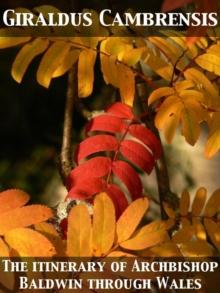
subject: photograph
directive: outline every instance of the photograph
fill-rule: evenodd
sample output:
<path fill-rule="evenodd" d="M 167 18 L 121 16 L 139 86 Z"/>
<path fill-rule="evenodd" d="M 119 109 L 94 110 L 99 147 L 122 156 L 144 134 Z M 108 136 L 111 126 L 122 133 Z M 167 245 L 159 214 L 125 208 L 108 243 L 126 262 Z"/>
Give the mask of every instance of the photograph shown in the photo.
<path fill-rule="evenodd" d="M 124 0 L 62 0 L 1 0 L 0 5 L 0 210 L 0 293 L 20 292 L 83 292 L 88 293 L 123 292 L 176 293 L 181 292 L 220 293 L 220 281 L 220 0 Z"/>

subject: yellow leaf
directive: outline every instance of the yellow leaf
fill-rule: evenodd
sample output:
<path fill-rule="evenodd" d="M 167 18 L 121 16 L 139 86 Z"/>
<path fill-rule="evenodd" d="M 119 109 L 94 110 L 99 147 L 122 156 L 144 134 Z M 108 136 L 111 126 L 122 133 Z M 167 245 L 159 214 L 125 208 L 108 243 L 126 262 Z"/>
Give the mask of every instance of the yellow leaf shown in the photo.
<path fill-rule="evenodd" d="M 94 80 L 94 66 L 96 58 L 97 53 L 94 51 L 90 49 L 86 49 L 81 52 L 79 56 L 78 69 L 78 91 L 79 97 L 86 97 L 90 95 L 92 93 Z"/>
<path fill-rule="evenodd" d="M 126 240 L 131 237 L 132 233 L 133 234 L 140 222 L 143 217 L 149 206 L 149 202 L 148 202 L 147 198 L 141 198 L 132 202 L 122 214 L 117 222 L 117 231 L 118 243 L 122 243 L 121 242 Z"/>
<path fill-rule="evenodd" d="M 202 108 L 203 94 L 195 90 L 183 90 L 180 92 L 176 91 L 174 95 L 170 95 L 166 97 L 164 102 L 160 105 L 155 119 L 155 124 L 158 129 L 163 129 L 164 131 L 165 137 L 168 143 L 171 143 L 175 133 L 175 131 L 179 124 L 181 119 L 182 125 L 182 133 L 190 144 L 195 144 L 199 136 L 200 132 L 200 124 L 206 117 L 206 111 Z M 157 98 L 160 94 L 158 91 L 158 95 L 153 96 L 153 100 Z M 169 88 L 165 88 L 165 91 L 169 92 Z"/>
<path fill-rule="evenodd" d="M 170 81 L 172 77 L 173 73 L 173 67 L 171 64 L 164 60 L 157 48 L 153 49 L 149 47 L 151 46 L 146 46 L 145 51 L 142 56 L 143 60 L 144 63 L 146 64 L 154 71 L 160 76 L 166 80 Z"/>
<path fill-rule="evenodd" d="M 0 48 L 2 49 L 15 46 L 28 42 L 31 38 L 32 37 L 27 36 L 23 36 L 23 30 L 18 28 L 1 28 L 0 31 Z"/>
<path fill-rule="evenodd" d="M 219 211 L 220 207 L 220 189 L 217 189 L 210 197 L 206 205 L 204 212 L 204 216 L 208 217 L 212 217 L 216 215 L 215 214 Z"/>
<path fill-rule="evenodd" d="M 30 198 L 29 195 L 21 190 L 15 189 L 10 189 L 0 193 L 0 214 L 7 212 L 20 207 L 24 205 L 28 202 Z"/>
<path fill-rule="evenodd" d="M 199 37 L 197 43 L 196 41 L 196 45 L 202 49 L 204 49 L 208 47 L 208 39 L 205 37 Z"/>
<path fill-rule="evenodd" d="M 195 241 L 191 241 L 182 243 L 179 244 L 179 247 L 184 257 L 202 257 L 213 256 L 213 251 L 211 247 L 206 241 L 200 240 L 193 240 Z"/>
<path fill-rule="evenodd" d="M 106 254 L 110 249 L 112 246 L 114 242 L 115 236 L 115 227 L 116 223 L 115 218 L 115 209 L 113 204 L 111 200 L 107 194 L 105 193 L 99 193 L 95 198 L 94 204 L 93 223 L 93 231 L 92 238 L 93 254 L 96 256 L 102 256 Z"/>
<path fill-rule="evenodd" d="M 165 138 L 168 144 L 170 144 L 172 141 L 176 132 L 176 130 L 179 124 L 180 120 L 180 118 L 179 111 L 174 114 L 173 114 L 169 117 L 168 118 L 166 124 L 165 124 L 163 129 Z"/>
<path fill-rule="evenodd" d="M 57 68 L 53 74 L 53 78 L 55 78 L 59 77 L 63 75 L 70 70 L 74 63 L 75 64 L 79 58 L 80 50 L 76 49 L 73 50 L 69 51 L 63 61 L 58 68 Z"/>
<path fill-rule="evenodd" d="M 134 74 L 131 69 L 122 64 L 119 64 L 117 65 L 118 69 L 119 87 L 120 91 L 120 95 L 123 103 L 124 103 L 130 106 L 133 106 L 134 97 L 135 93 L 135 78 Z"/>
<path fill-rule="evenodd" d="M 33 42 L 29 43 L 22 47 L 22 48 L 17 55 L 16 58 L 13 63 L 11 73 L 13 78 L 19 83 L 22 81 L 24 75 L 27 70 L 28 67 L 34 58 L 45 51 L 49 45 L 49 41 L 46 39 L 36 38 Z"/>
<path fill-rule="evenodd" d="M 195 59 L 196 63 L 204 69 L 211 72 L 215 73 L 216 75 L 220 75 L 220 56 L 212 54 L 206 53 L 204 54 L 199 56 Z"/>
<path fill-rule="evenodd" d="M 112 55 L 111 57 L 109 54 L 106 50 L 106 44 L 107 40 L 105 40 L 101 42 L 100 49 L 100 58 L 101 68 L 103 75 L 104 80 L 106 84 L 110 84 L 117 88 L 119 87 L 118 76 L 118 68 L 116 64 L 116 61 L 117 57 Z"/>
<path fill-rule="evenodd" d="M 205 98 L 208 103 L 206 103 L 210 106 L 219 106 L 219 96 L 218 92 L 215 87 L 214 87 L 210 81 L 205 75 L 205 74 L 194 68 L 188 68 L 184 73 L 185 78 L 194 82 L 198 89 L 205 90 L 206 94 Z"/>
<path fill-rule="evenodd" d="M 125 41 L 125 39 L 118 37 L 110 37 L 112 38 L 108 38 L 105 47 L 105 49 L 108 54 L 116 56 L 118 60 L 122 61 L 126 53 L 133 48 L 133 46 Z"/>
<path fill-rule="evenodd" d="M 10 230 L 21 227 L 26 227 L 40 222 L 45 221 L 53 216 L 51 209 L 45 206 L 39 205 L 29 205 L 31 206 L 27 206 L 19 208 L 0 214 L 0 235 L 3 235 Z"/>
<path fill-rule="evenodd" d="M 169 31 L 165 30 L 166 31 L 161 31 L 162 34 L 169 37 L 169 40 L 171 40 L 179 46 L 185 51 L 186 56 L 187 56 L 191 59 L 197 56 L 198 54 L 198 49 L 195 44 L 190 43 L 190 44 L 186 42 L 186 37 L 183 32 L 176 31 L 172 30 Z"/>
<path fill-rule="evenodd" d="M 162 87 L 160 88 L 159 88 L 153 91 L 150 95 L 148 99 L 148 105 L 152 104 L 153 103 L 162 97 L 164 97 L 168 96 L 173 95 L 175 94 L 175 90 L 171 87 Z"/>
<path fill-rule="evenodd" d="M 204 188 L 202 187 L 198 189 L 196 193 L 195 197 L 192 204 L 192 215 L 196 216 L 200 216 L 201 213 L 204 207 L 206 201 L 207 195 L 207 190 Z"/>
<path fill-rule="evenodd" d="M 6 233 L 5 238 L 5 240 L 11 248 L 18 252 L 19 256 L 26 257 L 50 257 L 54 255 L 55 253 L 55 249 L 48 239 L 41 234 L 33 230 L 26 228 L 19 228 L 10 231 Z"/>
<path fill-rule="evenodd" d="M 194 145 L 197 141 L 200 135 L 200 127 L 197 120 L 197 114 L 193 109 L 187 108 L 185 107 L 181 117 L 182 123 L 182 133 L 184 136 L 186 140 L 190 145 Z"/>
<path fill-rule="evenodd" d="M 216 131 L 212 134 L 209 137 L 205 147 L 205 155 L 207 159 L 209 159 L 211 158 L 219 151 L 220 147 L 220 127 L 219 130 Z"/>
<path fill-rule="evenodd" d="M 217 113 L 213 113 L 211 120 L 209 124 L 210 128 L 210 132 L 207 143 L 205 149 L 205 155 L 207 158 L 211 158 L 213 156 L 219 151 L 220 147 L 220 115 L 218 111 Z"/>
<path fill-rule="evenodd" d="M 66 55 L 69 51 L 71 46 L 69 43 L 62 41 L 55 41 L 46 52 L 43 57 L 40 63 L 39 67 L 37 71 L 37 81 L 43 86 L 47 88 L 49 87 L 52 78 L 55 71 L 62 63 Z"/>
<path fill-rule="evenodd" d="M 218 225 L 213 220 L 205 218 L 204 221 L 204 225 L 207 231 L 208 235 L 210 238 L 212 242 L 218 250 L 220 253 L 220 229 Z"/>
<path fill-rule="evenodd" d="M 144 226 L 138 230 L 135 234 L 133 238 L 130 239 L 120 243 L 120 246 L 125 249 L 132 250 L 141 250 L 157 245 L 167 239 L 167 233 L 162 224 L 161 226 L 161 222 L 156 221 Z"/>
<path fill-rule="evenodd" d="M 69 214 L 68 219 L 67 243 L 67 255 L 73 257 L 88 257 L 92 255 L 91 240 L 91 219 L 88 210 L 86 206 L 82 204 L 81 204 L 72 208 Z"/>
<path fill-rule="evenodd" d="M 169 96 L 162 104 L 160 107 L 155 119 L 155 124 L 158 129 L 162 129 L 170 122 L 169 118 L 173 115 L 175 114 L 178 121 L 180 120 L 180 116 L 183 106 L 179 98 L 175 96 Z"/>
<path fill-rule="evenodd" d="M 181 91 L 189 89 L 194 87 L 195 85 L 192 81 L 188 80 L 185 80 L 178 82 L 175 84 L 175 88 L 177 92 L 181 92 Z"/>
<path fill-rule="evenodd" d="M 190 196 L 188 192 L 189 191 L 184 190 L 186 191 L 183 191 L 181 196 L 180 203 L 180 212 L 181 216 L 186 216 L 188 214 L 190 203 Z"/>
<path fill-rule="evenodd" d="M 182 54 L 182 50 L 177 46 L 173 43 L 171 43 L 169 38 L 159 37 L 148 37 L 149 41 L 153 43 L 165 56 L 167 58 L 168 58 L 172 65 L 176 64 L 176 67 L 181 70 L 184 69 L 187 64 L 185 57 L 179 58 Z M 178 59 L 178 63 L 177 61 Z"/>
<path fill-rule="evenodd" d="M 182 90 L 179 94 L 180 98 L 185 99 L 182 101 L 186 100 L 187 103 L 194 105 L 199 105 L 200 102 L 204 102 L 204 95 L 200 92 L 197 90 L 189 89 L 187 90 Z"/>
<path fill-rule="evenodd" d="M 123 62 L 129 66 L 133 66 L 137 64 L 140 60 L 143 53 L 144 48 L 132 48 L 132 49 L 128 51 L 124 54 L 123 61 Z"/>

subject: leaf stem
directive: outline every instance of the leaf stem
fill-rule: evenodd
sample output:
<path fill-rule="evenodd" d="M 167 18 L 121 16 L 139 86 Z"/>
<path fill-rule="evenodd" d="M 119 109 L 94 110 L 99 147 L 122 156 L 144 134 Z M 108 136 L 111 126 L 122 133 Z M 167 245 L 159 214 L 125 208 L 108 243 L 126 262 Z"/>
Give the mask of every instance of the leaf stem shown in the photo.
<path fill-rule="evenodd" d="M 71 69 L 68 74 L 68 81 L 67 88 L 66 101 L 64 114 L 63 135 L 61 151 L 60 158 L 60 174 L 64 184 L 66 187 L 66 180 L 73 166 L 72 152 L 72 148 L 71 144 L 72 140 L 73 116 L 74 106 L 74 102 L 78 96 L 77 70 L 77 64 L 75 64 Z"/>

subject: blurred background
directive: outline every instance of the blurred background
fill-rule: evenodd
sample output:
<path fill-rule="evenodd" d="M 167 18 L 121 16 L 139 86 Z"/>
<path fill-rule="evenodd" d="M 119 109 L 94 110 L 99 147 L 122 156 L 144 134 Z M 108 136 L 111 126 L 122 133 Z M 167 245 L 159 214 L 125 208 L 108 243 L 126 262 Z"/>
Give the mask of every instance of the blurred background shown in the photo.
<path fill-rule="evenodd" d="M 63 116 L 65 101 L 67 80 L 66 76 L 53 80 L 49 89 L 45 89 L 36 83 L 36 71 L 41 57 L 35 59 L 26 73 L 22 84 L 17 84 L 12 78 L 10 72 L 13 61 L 19 48 L 13 48 L 5 50 L 0 50 L 0 156 L 0 190 L 17 187 L 24 190 L 32 195 L 32 201 L 43 202 L 53 206 L 57 204 L 66 194 L 58 173 L 58 163 L 62 137 Z M 210 193 L 219 186 L 219 176 L 220 154 L 209 161 L 205 160 L 203 153 L 206 131 L 204 130 L 196 147 L 191 147 L 185 143 L 184 138 L 177 134 L 172 146 L 165 146 L 166 155 L 171 179 L 171 185 L 174 192 L 179 193 L 186 187 L 193 191 L 198 187 L 205 185 Z M 99 60 L 95 67 L 95 80 L 94 91 L 91 97 L 81 100 L 75 109 L 74 116 L 73 144 L 78 143 L 83 137 L 82 129 L 86 122 L 85 113 L 102 110 L 119 97 L 118 92 L 110 86 L 105 85 L 100 70 Z M 21 6 L 29 8 L 43 4 L 51 4 L 65 11 L 71 10 L 70 5 L 80 11 L 83 8 L 92 8 L 99 10 L 109 7 L 115 11 L 125 10 L 124 2 L 115 0 L 111 1 L 51 1 L 32 0 L 26 1 L 11 0 L 0 2 L 0 10 Z M 130 1 L 125 3 L 137 11 L 159 11 L 162 1 Z M 143 175 L 142 178 L 147 192 L 155 196 L 157 192 L 154 173 L 150 176 Z"/>

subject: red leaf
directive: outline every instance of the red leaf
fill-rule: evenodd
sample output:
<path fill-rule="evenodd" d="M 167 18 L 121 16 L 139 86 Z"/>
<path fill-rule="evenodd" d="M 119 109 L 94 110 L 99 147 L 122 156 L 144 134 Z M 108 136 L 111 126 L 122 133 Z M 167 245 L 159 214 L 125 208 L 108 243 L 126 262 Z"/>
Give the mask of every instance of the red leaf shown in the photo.
<path fill-rule="evenodd" d="M 80 181 L 72 188 L 70 190 L 68 194 L 68 197 L 74 199 L 80 200 L 84 200 L 89 198 L 98 193 L 104 190 L 106 185 L 105 184 L 104 180 L 103 180 L 99 178 L 87 178 Z"/>
<path fill-rule="evenodd" d="M 69 189 L 76 185 L 78 181 L 88 178 L 94 177 L 99 178 L 104 176 L 107 175 L 111 167 L 111 159 L 106 157 L 96 157 L 89 160 L 73 169 L 68 177 L 67 181 L 67 185 Z"/>
<path fill-rule="evenodd" d="M 132 197 L 132 200 L 134 200 L 142 196 L 142 184 L 140 179 L 138 175 L 132 167 L 127 163 L 123 161 L 115 161 L 113 164 L 112 170 L 114 174 L 120 178 L 124 183 L 129 191 Z"/>
<path fill-rule="evenodd" d="M 154 166 L 154 159 L 150 152 L 143 146 L 140 144 L 134 141 L 130 140 L 126 140 L 121 143 L 120 151 L 124 157 L 125 157 L 133 163 L 135 164 L 149 174 L 152 170 Z"/>
<path fill-rule="evenodd" d="M 104 131 L 112 133 L 120 133 L 124 130 L 125 126 L 122 119 L 120 118 L 105 114 L 103 115 L 101 115 L 94 118 L 87 124 L 86 129 L 86 133 L 90 131 Z"/>
<path fill-rule="evenodd" d="M 75 159 L 77 163 L 82 159 L 92 154 L 103 151 L 116 151 L 118 146 L 118 142 L 117 142 L 116 138 L 110 135 L 95 135 L 97 136 L 90 137 L 86 139 L 82 142 L 79 145 L 77 150 L 76 151 L 75 155 Z"/>
<path fill-rule="evenodd" d="M 132 108 L 127 105 L 126 105 L 122 103 L 119 102 L 115 103 L 106 110 L 106 112 L 112 114 L 112 115 L 120 118 L 125 119 L 133 120 L 134 118 L 134 116 L 132 112 Z"/>
<path fill-rule="evenodd" d="M 106 190 L 106 193 L 109 195 L 113 202 L 115 206 L 116 214 L 116 218 L 118 219 L 119 217 L 127 207 L 128 206 L 128 202 L 125 195 L 124 194 L 116 185 L 112 184 L 108 185 L 108 186 Z"/>
<path fill-rule="evenodd" d="M 171 11 L 184 6 L 194 1 L 192 0 L 175 0 L 177 1 L 169 0 L 165 0 L 163 3 L 162 7 L 162 11 L 164 12 Z"/>
<path fill-rule="evenodd" d="M 141 141 L 151 149 L 154 155 L 155 159 L 156 159 L 160 158 L 162 150 L 161 144 L 154 134 L 148 129 L 142 125 L 134 124 L 129 127 L 129 133 Z"/>

